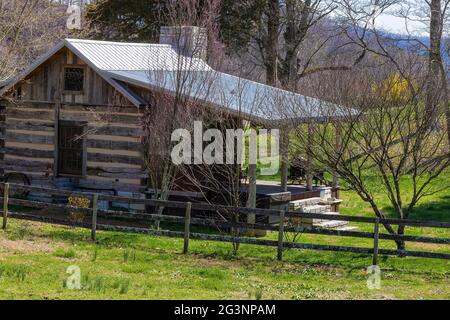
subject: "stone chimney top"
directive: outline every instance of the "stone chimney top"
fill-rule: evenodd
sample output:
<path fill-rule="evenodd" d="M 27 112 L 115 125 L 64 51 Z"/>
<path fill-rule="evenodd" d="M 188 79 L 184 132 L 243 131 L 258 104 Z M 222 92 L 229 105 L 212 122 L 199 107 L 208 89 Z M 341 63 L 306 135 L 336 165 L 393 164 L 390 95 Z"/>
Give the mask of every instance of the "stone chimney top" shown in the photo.
<path fill-rule="evenodd" d="M 198 58 L 206 60 L 207 56 L 207 32 L 205 28 L 203 28 L 192 26 L 162 26 L 160 32 L 160 44 L 167 44 L 172 46 L 178 53 L 188 57 Z"/>

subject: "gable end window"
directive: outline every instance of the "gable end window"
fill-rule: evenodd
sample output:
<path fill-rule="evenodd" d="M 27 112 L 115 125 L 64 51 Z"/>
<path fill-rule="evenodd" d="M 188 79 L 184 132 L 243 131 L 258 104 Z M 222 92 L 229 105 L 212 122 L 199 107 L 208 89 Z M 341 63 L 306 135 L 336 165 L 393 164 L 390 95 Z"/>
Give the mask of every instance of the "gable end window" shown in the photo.
<path fill-rule="evenodd" d="M 84 89 L 84 82 L 85 72 L 84 68 L 70 67 L 65 67 L 64 70 L 64 91 L 73 92 L 82 92 Z"/>

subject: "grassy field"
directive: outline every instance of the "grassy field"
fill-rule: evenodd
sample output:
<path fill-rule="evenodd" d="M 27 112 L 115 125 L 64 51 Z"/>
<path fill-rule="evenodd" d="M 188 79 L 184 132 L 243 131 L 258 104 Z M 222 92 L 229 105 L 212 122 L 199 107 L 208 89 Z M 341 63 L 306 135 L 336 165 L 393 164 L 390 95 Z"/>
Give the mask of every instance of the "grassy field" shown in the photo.
<path fill-rule="evenodd" d="M 182 240 L 159 237 L 102 232 L 98 233 L 99 244 L 89 243 L 90 231 L 14 220 L 10 220 L 7 231 L 0 231 L 0 299 L 366 299 L 450 299 L 450 261 L 415 258 L 380 257 L 381 275 L 381 290 L 368 290 L 366 268 L 371 265 L 371 255 L 295 250 L 285 252 L 283 262 L 276 262 L 276 249 L 243 244 L 237 256 L 232 254 L 231 244 L 197 241 L 192 241 L 189 256 L 181 255 Z M 449 221 L 450 205 L 450 190 L 426 199 L 410 218 L 419 219 Z M 372 241 L 350 238 L 310 235 L 302 235 L 300 241 L 308 243 L 322 243 L 372 247 Z M 345 214 L 370 216 L 371 213 L 366 204 L 351 192 L 343 192 L 344 205 L 341 211 Z M 67 288 L 67 268 L 71 266 L 78 266 L 81 272 L 81 291 Z M 426 236 L 450 237 L 448 230 L 409 228 L 406 234 L 420 234 Z M 434 251 L 450 253 L 449 246 L 408 243 L 407 249 Z M 395 248 L 391 242 L 381 241 L 381 248 Z M 372 226 L 353 224 L 365 231 L 371 230 Z M 269 234 L 268 238 L 276 239 L 276 234 Z M 389 211 L 387 201 L 384 209 Z"/>

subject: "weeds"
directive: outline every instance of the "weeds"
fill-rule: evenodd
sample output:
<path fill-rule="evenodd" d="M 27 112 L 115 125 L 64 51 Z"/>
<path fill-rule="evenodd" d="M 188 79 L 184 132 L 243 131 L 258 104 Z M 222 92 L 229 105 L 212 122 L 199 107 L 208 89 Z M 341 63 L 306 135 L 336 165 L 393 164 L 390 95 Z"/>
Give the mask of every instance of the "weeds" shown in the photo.
<path fill-rule="evenodd" d="M 129 279 L 125 278 L 114 278 L 110 279 L 106 277 L 100 276 L 91 276 L 88 272 L 82 276 L 81 281 L 81 291 L 90 291 L 98 293 L 105 293 L 112 290 L 118 291 L 117 292 L 122 295 L 128 293 L 131 283 Z M 63 281 L 63 288 L 67 289 L 66 281 Z"/>
<path fill-rule="evenodd" d="M 23 224 L 25 225 L 19 225 L 14 231 L 10 238 L 12 239 L 10 240 L 24 240 L 30 233 L 29 227 L 28 224 Z"/>
<path fill-rule="evenodd" d="M 72 249 L 66 250 L 62 249 L 58 249 L 54 252 L 54 256 L 61 258 L 70 259 L 71 259 L 75 258 L 76 254 L 74 250 Z"/>
<path fill-rule="evenodd" d="M 91 260 L 92 262 L 96 262 L 97 260 L 98 255 L 98 251 L 97 247 L 95 247 L 92 255 Z"/>
<path fill-rule="evenodd" d="M 117 289 L 120 295 L 121 294 L 125 294 L 128 292 L 130 285 L 130 280 L 125 278 L 119 278 L 121 279 L 116 279 L 113 285 L 113 288 Z"/>
<path fill-rule="evenodd" d="M 131 262 L 135 262 L 136 260 L 136 250 L 132 249 L 133 250 L 127 249 L 123 251 L 123 259 L 124 263 L 128 263 L 129 261 Z"/>
<path fill-rule="evenodd" d="M 29 272 L 27 266 L 21 265 L 1 265 L 0 263 L 0 280 L 3 276 L 3 278 L 12 278 L 17 280 L 20 282 L 24 282 L 26 277 Z"/>
<path fill-rule="evenodd" d="M 255 293 L 255 300 L 262 300 L 263 293 L 263 289 L 262 288 L 258 288 Z"/>

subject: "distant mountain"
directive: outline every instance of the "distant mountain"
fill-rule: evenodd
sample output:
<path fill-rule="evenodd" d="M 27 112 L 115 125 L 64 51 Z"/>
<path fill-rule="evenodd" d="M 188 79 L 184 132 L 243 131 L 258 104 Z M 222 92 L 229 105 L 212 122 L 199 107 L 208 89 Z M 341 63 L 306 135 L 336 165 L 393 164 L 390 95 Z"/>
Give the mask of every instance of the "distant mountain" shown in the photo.
<path fill-rule="evenodd" d="M 445 38 L 442 44 L 442 56 L 444 63 L 448 66 L 446 67 L 450 68 L 450 59 L 449 50 L 450 38 Z M 405 49 L 418 45 L 413 41 L 398 41 L 397 44 L 400 48 Z M 423 36 L 415 38 L 424 44 L 428 47 L 429 47 L 430 43 L 430 41 L 428 37 Z M 402 39 L 407 37 L 400 35 L 391 35 L 389 36 L 395 39 L 395 38 Z M 425 50 L 425 48 L 423 54 L 425 55 L 427 54 Z"/>

